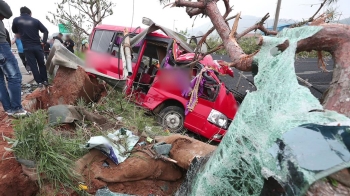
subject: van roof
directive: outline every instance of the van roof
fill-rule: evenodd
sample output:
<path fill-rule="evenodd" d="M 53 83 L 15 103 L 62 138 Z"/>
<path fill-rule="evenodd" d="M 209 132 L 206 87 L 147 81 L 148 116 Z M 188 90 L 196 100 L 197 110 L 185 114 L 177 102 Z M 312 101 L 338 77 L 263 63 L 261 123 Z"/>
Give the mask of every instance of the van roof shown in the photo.
<path fill-rule="evenodd" d="M 132 32 L 137 28 L 133 28 L 122 26 L 110 25 L 106 25 L 102 24 L 104 25 L 99 25 L 94 28 L 97 29 L 103 30 L 118 31 L 124 31 L 125 28 L 128 28 L 130 32 Z M 165 38 L 169 38 L 168 36 L 158 32 L 151 32 L 153 33 L 149 33 L 148 35 L 156 37 Z M 135 33 L 139 34 L 140 33 L 146 29 L 138 28 Z"/>

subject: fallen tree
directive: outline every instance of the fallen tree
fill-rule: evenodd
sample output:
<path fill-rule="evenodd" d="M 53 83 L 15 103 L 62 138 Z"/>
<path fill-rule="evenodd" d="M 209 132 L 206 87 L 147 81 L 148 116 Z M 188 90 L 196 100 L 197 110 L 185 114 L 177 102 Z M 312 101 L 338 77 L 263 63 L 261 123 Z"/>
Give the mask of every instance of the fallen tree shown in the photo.
<path fill-rule="evenodd" d="M 348 53 L 350 45 L 350 26 L 339 24 L 325 24 L 326 15 L 318 18 L 314 19 L 317 14 L 326 3 L 330 4 L 336 1 L 332 0 L 324 0 L 315 14 L 307 21 L 293 25 L 293 28 L 309 22 L 313 22 L 309 25 L 319 26 L 323 27 L 321 31 L 309 38 L 299 41 L 297 48 L 297 52 L 314 50 L 319 51 L 326 51 L 331 54 L 335 62 L 335 68 L 333 74 L 333 79 L 330 87 L 324 99 L 323 105 L 325 109 L 333 110 L 346 115 L 350 117 L 350 68 L 347 62 L 350 60 Z M 231 60 L 229 65 L 243 71 L 251 71 L 254 58 L 257 52 L 250 55 L 246 55 L 238 43 L 237 40 L 252 31 L 256 30 L 260 30 L 266 34 L 264 35 L 277 35 L 277 32 L 267 30 L 263 25 L 265 21 L 269 18 L 269 14 L 266 14 L 261 20 L 261 21 L 250 27 L 241 33 L 236 32 L 239 20 L 237 16 L 235 22 L 231 30 L 227 22 L 228 15 L 232 11 L 229 0 L 223 0 L 227 11 L 222 16 L 217 6 L 218 0 L 197 0 L 196 2 L 183 0 L 176 0 L 175 2 L 168 4 L 174 7 L 186 7 L 186 13 L 191 17 L 202 14 L 209 17 L 214 26 L 203 38 L 199 43 L 203 43 L 207 36 L 215 29 L 218 33 L 222 40 L 224 48 L 226 49 Z M 260 40 L 260 44 L 262 44 L 264 40 Z M 167 0 L 161 0 L 161 2 L 165 2 Z"/>
<path fill-rule="evenodd" d="M 168 5 L 175 7 L 186 7 L 187 14 L 191 17 L 202 14 L 209 17 L 214 27 L 205 34 L 199 43 L 204 43 L 205 38 L 215 29 L 224 43 L 216 48 L 224 47 L 228 53 L 231 61 L 228 65 L 243 71 L 253 71 L 256 67 L 260 70 L 256 82 L 258 88 L 257 92 L 249 93 L 246 98 L 246 103 L 242 104 L 239 112 L 218 148 L 212 155 L 204 157 L 188 171 L 186 181 L 176 195 L 224 195 L 228 193 L 236 195 L 301 195 L 305 194 L 310 185 L 314 184 L 307 194 L 311 195 L 318 192 L 326 192 L 326 186 L 318 186 L 323 183 L 318 180 L 333 173 L 349 167 L 350 162 L 346 161 L 342 168 L 331 170 L 323 170 L 322 176 L 313 175 L 310 179 L 303 167 L 294 165 L 295 161 L 283 155 L 278 158 L 281 166 L 276 165 L 276 160 L 271 159 L 271 146 L 278 144 L 281 151 L 286 146 L 282 138 L 291 130 L 306 123 L 312 126 L 325 124 L 333 122 L 348 121 L 344 116 L 333 116 L 332 110 L 350 117 L 350 69 L 348 64 L 349 60 L 350 35 L 349 26 L 340 24 L 328 24 L 326 21 L 330 14 L 324 14 L 314 18 L 325 4 L 336 2 L 332 0 L 324 0 L 315 14 L 306 21 L 292 25 L 292 30 L 287 29 L 280 33 L 266 30 L 263 25 L 269 14 L 265 15 L 259 22 L 241 33 L 236 32 L 239 20 L 239 12 L 231 29 L 227 22 L 228 16 L 231 11 L 229 0 L 223 0 L 227 11 L 222 16 L 217 6 L 218 0 L 200 0 L 194 1 L 176 0 Z M 318 52 L 320 68 L 324 68 L 325 64 L 322 59 L 322 51 L 330 52 L 334 61 L 333 79 L 321 106 L 318 101 L 296 83 L 296 75 L 294 71 L 294 65 L 293 54 L 304 51 L 308 52 L 313 50 Z M 253 30 L 260 30 L 267 35 L 277 35 L 278 38 L 262 37 L 258 43 L 263 46 L 261 50 L 249 55 L 245 53 L 236 41 Z M 298 140 L 305 136 L 295 136 L 294 139 Z M 309 23 L 309 27 L 299 27 Z M 320 157 L 325 156 L 321 153 L 316 154 Z M 337 192 L 337 189 L 332 189 L 333 193 Z"/>

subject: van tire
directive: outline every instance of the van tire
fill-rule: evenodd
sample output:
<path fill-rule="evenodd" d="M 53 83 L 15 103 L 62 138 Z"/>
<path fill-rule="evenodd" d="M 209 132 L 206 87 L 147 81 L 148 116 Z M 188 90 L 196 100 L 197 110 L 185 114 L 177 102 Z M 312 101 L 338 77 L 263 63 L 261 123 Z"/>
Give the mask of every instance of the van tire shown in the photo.
<path fill-rule="evenodd" d="M 161 110 L 157 118 L 158 123 L 164 128 L 169 130 L 172 133 L 178 133 L 182 131 L 184 127 L 184 119 L 185 121 L 184 109 L 180 107 L 176 106 L 167 106 Z"/>

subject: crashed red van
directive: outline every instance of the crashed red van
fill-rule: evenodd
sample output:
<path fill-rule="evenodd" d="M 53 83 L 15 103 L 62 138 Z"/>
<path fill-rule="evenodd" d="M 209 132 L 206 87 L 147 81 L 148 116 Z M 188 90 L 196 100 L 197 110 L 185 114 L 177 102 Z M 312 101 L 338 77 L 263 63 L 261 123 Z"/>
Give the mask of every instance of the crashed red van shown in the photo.
<path fill-rule="evenodd" d="M 190 66 L 187 65 L 192 62 L 195 55 L 192 49 L 186 42 L 182 41 L 176 33 L 164 27 L 151 23 L 147 29 L 133 28 L 128 28 L 130 33 L 125 36 L 123 35 L 124 27 L 109 25 L 100 25 L 93 29 L 90 39 L 90 48 L 86 55 L 87 66 L 99 72 L 116 79 L 107 83 L 111 85 L 123 89 L 126 95 L 136 104 L 152 112 L 156 115 L 160 124 L 172 132 L 179 132 L 185 129 L 203 136 L 208 139 L 216 141 L 220 141 L 224 135 L 236 113 L 237 109 L 237 103 L 233 95 L 218 78 L 218 74 L 232 74 L 232 70 L 222 66 L 209 55 L 205 57 L 200 61 Z M 127 48 L 131 48 L 132 66 L 129 68 L 122 63 L 126 60 L 123 55 Z M 126 37 L 130 38 L 130 45 L 124 45 Z"/>

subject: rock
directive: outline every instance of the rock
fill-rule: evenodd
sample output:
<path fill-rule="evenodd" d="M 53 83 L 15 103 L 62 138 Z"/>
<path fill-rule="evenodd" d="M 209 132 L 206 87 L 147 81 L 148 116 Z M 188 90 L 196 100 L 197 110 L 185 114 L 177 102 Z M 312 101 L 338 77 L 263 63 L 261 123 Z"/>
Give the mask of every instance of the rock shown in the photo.
<path fill-rule="evenodd" d="M 98 82 L 96 78 L 89 77 L 83 69 L 79 67 L 77 70 L 71 69 L 64 67 L 59 67 L 55 78 L 51 87 L 41 89 L 37 89 L 31 94 L 26 97 L 22 104 L 24 108 L 37 109 L 46 109 L 51 106 L 58 105 L 62 104 L 73 105 L 81 98 L 86 102 L 98 101 L 101 93 L 104 89 Z M 36 103 L 36 106 L 31 105 L 27 106 L 26 104 L 33 104 Z"/>

